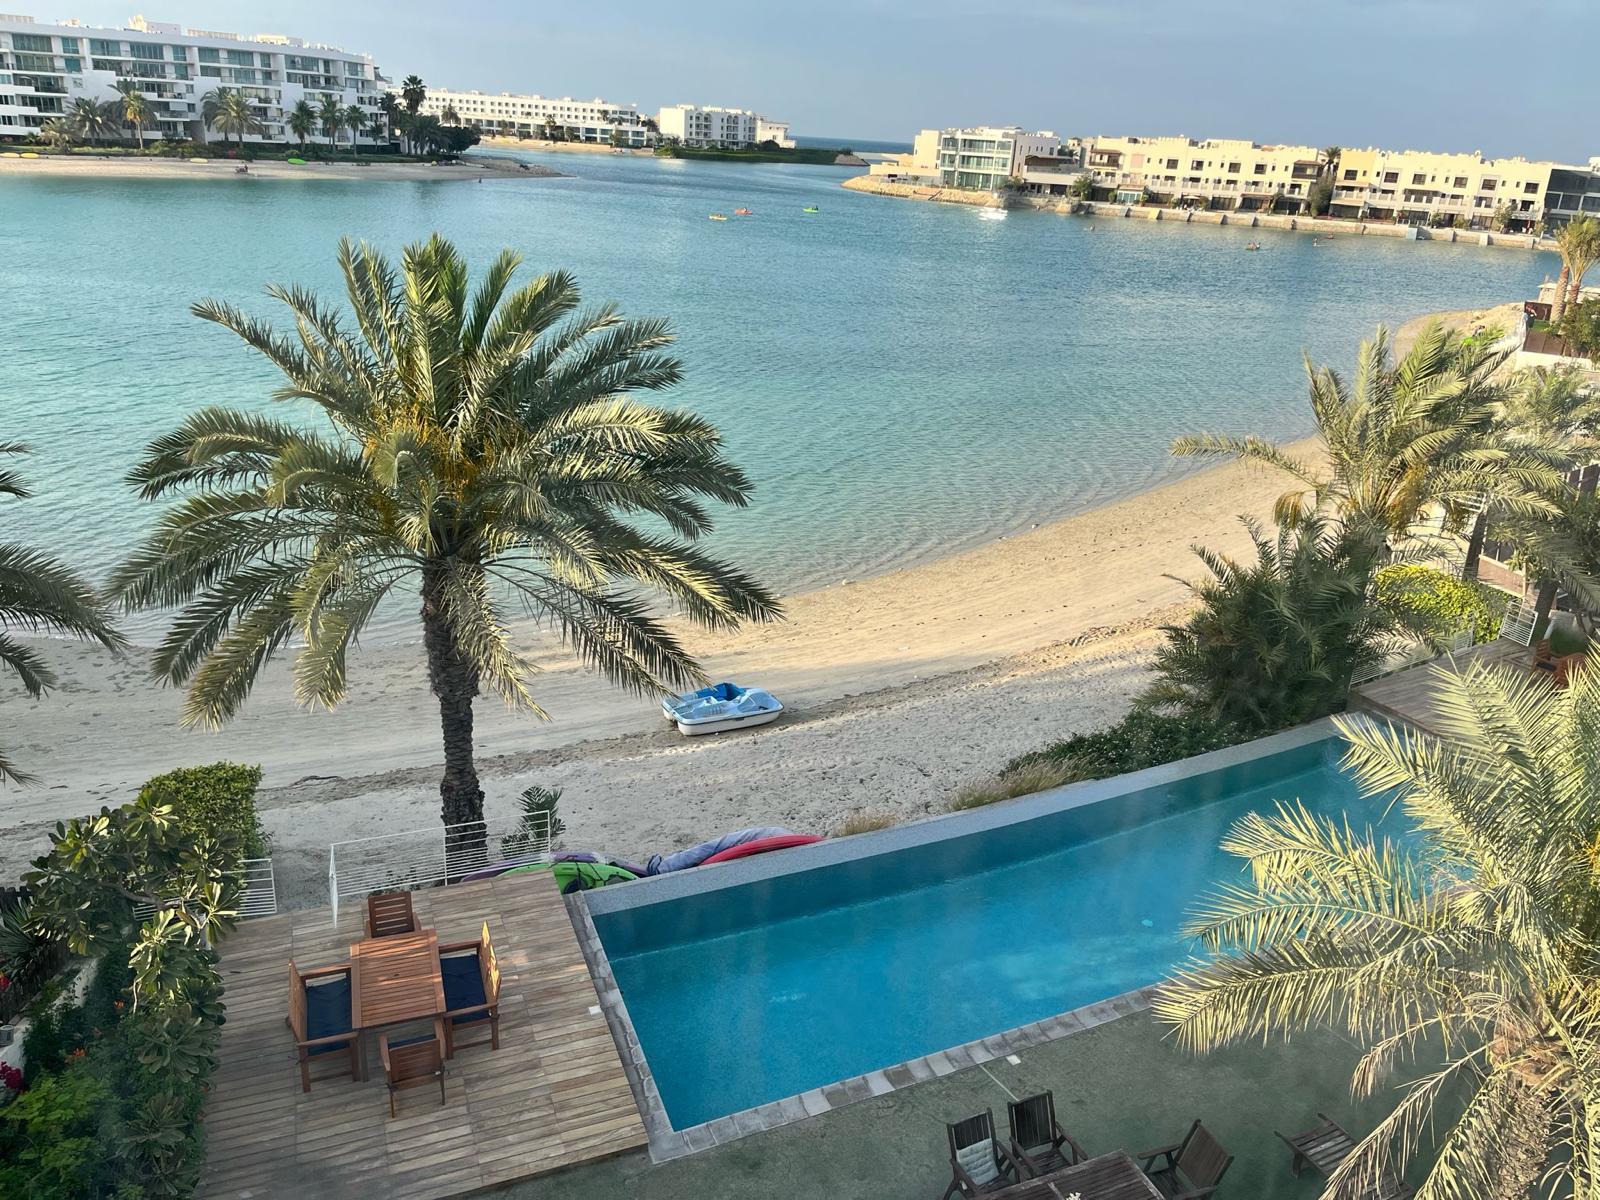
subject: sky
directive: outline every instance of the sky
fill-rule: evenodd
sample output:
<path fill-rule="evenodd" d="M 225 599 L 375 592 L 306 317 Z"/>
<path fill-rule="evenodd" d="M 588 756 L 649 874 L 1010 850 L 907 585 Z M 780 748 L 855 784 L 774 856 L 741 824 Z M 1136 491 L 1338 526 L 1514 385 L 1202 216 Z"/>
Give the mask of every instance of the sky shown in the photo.
<path fill-rule="evenodd" d="M 1151 0 L 759 0 L 663 3 L 653 0 L 526 3 L 511 0 L 124 0 L 16 0 L 44 19 L 71 15 L 95 24 L 122 25 L 141 2 L 149 19 L 244 33 L 282 32 L 370 53 L 391 79 L 414 73 L 436 86 L 636 102 L 644 113 L 679 101 L 756 109 L 807 136 L 909 141 L 920 127 L 1013 123 L 1063 134 L 1179 134 L 1312 144 L 1465 151 L 1584 162 L 1600 153 L 1600 0 Z"/>

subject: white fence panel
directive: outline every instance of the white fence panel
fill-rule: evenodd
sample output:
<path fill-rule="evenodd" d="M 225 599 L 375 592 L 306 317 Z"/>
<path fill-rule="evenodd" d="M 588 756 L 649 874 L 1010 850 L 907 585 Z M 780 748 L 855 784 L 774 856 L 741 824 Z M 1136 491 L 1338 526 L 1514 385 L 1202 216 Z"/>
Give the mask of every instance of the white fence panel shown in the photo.
<path fill-rule="evenodd" d="M 530 865 L 550 862 L 549 814 L 542 813 L 523 818 L 517 826 L 491 827 L 486 821 L 434 827 L 337 842 L 330 846 L 328 871 L 330 906 L 336 924 L 341 901 L 366 896 L 374 892 L 404 890 L 459 882 L 462 876 L 496 865 Z"/>
<path fill-rule="evenodd" d="M 1529 605 L 1519 597 L 1509 603 L 1501 623 L 1499 634 L 1500 638 L 1522 646 L 1528 646 L 1532 643 L 1534 629 L 1537 623 L 1535 607 Z"/>
<path fill-rule="evenodd" d="M 277 907 L 274 866 L 270 857 L 242 860 L 240 872 L 242 891 L 238 900 L 237 913 L 241 919 L 276 915 Z M 156 907 L 150 904 L 135 905 L 134 914 L 142 922 L 155 913 Z"/>

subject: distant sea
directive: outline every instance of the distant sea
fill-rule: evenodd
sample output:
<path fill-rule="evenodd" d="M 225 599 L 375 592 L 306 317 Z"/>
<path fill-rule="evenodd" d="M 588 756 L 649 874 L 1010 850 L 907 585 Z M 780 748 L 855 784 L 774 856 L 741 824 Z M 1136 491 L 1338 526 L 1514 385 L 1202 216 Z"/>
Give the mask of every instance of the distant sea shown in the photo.
<path fill-rule="evenodd" d="M 100 573 L 132 544 L 154 515 L 121 480 L 145 443 L 203 404 L 271 408 L 275 374 L 231 335 L 188 314 L 192 300 L 215 296 L 274 317 L 262 288 L 271 281 L 303 284 L 337 300 L 336 241 L 346 233 L 393 251 L 438 229 L 481 267 L 504 245 L 520 249 L 532 269 L 571 268 L 592 301 L 615 300 L 629 313 L 671 317 L 687 378 L 662 400 L 702 411 L 725 431 L 728 451 L 757 484 L 750 508 L 723 514 L 711 545 L 784 590 L 859 578 L 1084 510 L 1172 479 L 1189 468 L 1166 453 L 1173 435 L 1203 428 L 1297 438 L 1310 430 L 1300 352 L 1349 368 L 1358 343 L 1378 322 L 1523 297 L 1559 267 L 1552 255 L 1462 245 L 1342 236 L 1327 244 L 1280 231 L 1018 213 L 989 222 L 964 207 L 894 200 L 842 190 L 845 168 L 550 154 L 539 159 L 574 177 L 481 183 L 0 178 L 0 292 L 9 298 L 0 384 L 0 440 L 24 439 L 36 449 L 22 464 L 36 497 L 0 503 L 1 539 L 39 543 Z M 745 206 L 754 217 L 707 221 Z M 843 139 L 859 150 L 893 144 Z"/>
<path fill-rule="evenodd" d="M 842 137 L 815 137 L 795 135 L 794 140 L 797 147 L 830 148 L 848 147 L 856 151 L 863 151 L 871 153 L 909 153 L 913 148 L 912 143 L 904 142 Z"/>

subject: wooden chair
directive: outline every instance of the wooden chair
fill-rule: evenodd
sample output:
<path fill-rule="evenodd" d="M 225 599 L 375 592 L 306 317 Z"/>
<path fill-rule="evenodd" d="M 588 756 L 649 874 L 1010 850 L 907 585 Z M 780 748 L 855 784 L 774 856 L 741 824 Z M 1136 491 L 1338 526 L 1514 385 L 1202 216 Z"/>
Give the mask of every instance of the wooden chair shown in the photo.
<path fill-rule="evenodd" d="M 367 898 L 366 930 L 368 938 L 379 938 L 417 932 L 419 928 L 413 909 L 412 894 L 408 891 L 373 894 Z"/>
<path fill-rule="evenodd" d="M 1200 1200 L 1213 1194 L 1233 1160 L 1197 1118 L 1181 1142 L 1142 1152 L 1138 1157 L 1144 1159 L 1143 1169 L 1152 1182 L 1171 1200 Z M 1166 1160 L 1160 1168 L 1154 1165 L 1158 1158 Z"/>
<path fill-rule="evenodd" d="M 498 1050 L 498 1006 L 501 977 L 486 921 L 477 941 L 447 944 L 439 947 L 441 972 L 446 1004 L 443 1026 L 446 1057 L 454 1057 L 459 1029 L 487 1023 L 491 1050 Z"/>
<path fill-rule="evenodd" d="M 304 972 L 299 971 L 291 959 L 289 966 L 289 1009 L 286 1020 L 295 1038 L 303 1092 L 309 1092 L 311 1081 L 309 1067 L 311 1058 L 346 1052 L 352 1080 L 359 1079 L 359 1040 L 353 1022 L 351 968 L 348 962 Z"/>
<path fill-rule="evenodd" d="M 1298 1177 L 1308 1164 L 1325 1178 L 1330 1177 L 1355 1149 L 1355 1139 L 1325 1113 L 1317 1112 L 1318 1125 L 1302 1133 L 1290 1136 L 1274 1131 L 1292 1150 L 1291 1172 Z M 1408 1200 L 1414 1192 L 1390 1173 L 1386 1172 L 1377 1184 L 1359 1192 L 1358 1200 Z"/>
<path fill-rule="evenodd" d="M 435 1078 L 438 1083 L 442 1105 L 446 1102 L 443 1045 L 439 1023 L 435 1021 L 435 1030 L 429 1034 L 393 1040 L 386 1033 L 380 1037 L 380 1055 L 387 1082 L 391 1118 L 397 1116 L 395 1098 L 398 1090 L 426 1085 Z"/>
<path fill-rule="evenodd" d="M 1051 1091 L 1008 1103 L 1011 1156 L 1026 1173 L 1036 1178 L 1055 1170 L 1082 1162 L 1088 1157 L 1084 1150 L 1057 1122 Z"/>
<path fill-rule="evenodd" d="M 1530 670 L 1535 674 L 1547 673 L 1553 676 L 1555 671 L 1555 660 L 1551 641 L 1548 637 L 1537 641 L 1534 647 L 1534 655 Z"/>
<path fill-rule="evenodd" d="M 943 1200 L 958 1194 L 964 1197 L 974 1197 L 994 1192 L 1023 1177 L 1010 1154 L 997 1138 L 991 1109 L 954 1124 L 947 1125 L 951 1167 L 953 1177 L 944 1195 Z"/>

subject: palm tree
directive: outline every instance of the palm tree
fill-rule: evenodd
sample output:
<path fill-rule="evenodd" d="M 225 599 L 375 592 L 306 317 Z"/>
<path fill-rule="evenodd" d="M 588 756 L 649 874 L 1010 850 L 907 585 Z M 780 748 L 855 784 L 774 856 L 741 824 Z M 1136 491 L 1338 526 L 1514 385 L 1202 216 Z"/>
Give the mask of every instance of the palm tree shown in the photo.
<path fill-rule="evenodd" d="M 402 81 L 401 96 L 408 115 L 415 117 L 426 100 L 427 93 L 423 80 L 415 74 L 407 75 Z"/>
<path fill-rule="evenodd" d="M 460 119 L 457 112 L 451 104 L 446 103 L 440 113 L 440 119 L 443 124 L 450 125 L 456 125 L 460 123 Z"/>
<path fill-rule="evenodd" d="M 378 107 L 384 120 L 386 132 L 383 137 L 392 137 L 400 107 L 398 101 L 392 92 L 386 92 L 379 98 Z"/>
<path fill-rule="evenodd" d="M 68 149 L 77 139 L 79 133 L 69 117 L 63 115 L 53 117 L 46 121 L 40 129 L 40 135 L 53 147 L 58 150 Z"/>
<path fill-rule="evenodd" d="M 1141 707 L 1168 708 L 1251 735 L 1313 720 L 1344 706 L 1353 674 L 1380 661 L 1404 632 L 1397 614 L 1378 606 L 1373 584 L 1383 549 L 1379 538 L 1347 529 L 1320 513 L 1295 514 L 1270 537 L 1245 519 L 1257 557 L 1245 565 L 1216 552 L 1195 548 L 1212 577 L 1190 587 L 1200 603 L 1183 624 L 1166 627 L 1167 639 L 1155 656 L 1156 682 L 1139 698 Z"/>
<path fill-rule="evenodd" d="M 413 153 L 422 153 L 437 152 L 443 144 L 443 127 L 438 118 L 427 114 L 423 114 L 408 118 L 406 134 Z"/>
<path fill-rule="evenodd" d="M 119 110 L 122 122 L 134 127 L 140 151 L 144 150 L 143 133 L 143 126 L 153 118 L 153 111 L 148 100 L 139 89 L 136 81 L 124 79 L 117 81 L 115 87 L 120 96 L 113 102 Z"/>
<path fill-rule="evenodd" d="M 1600 908 L 1595 851 L 1600 835 L 1600 670 L 1580 670 L 1564 691 L 1521 674 L 1475 665 L 1462 675 L 1443 676 L 1436 718 L 1441 737 L 1342 717 L 1337 724 L 1350 743 L 1345 763 L 1368 796 L 1393 792 L 1418 832 L 1416 843 L 1399 844 L 1292 805 L 1241 820 L 1223 844 L 1251 868 L 1252 883 L 1225 887 L 1199 905 L 1189 929 L 1204 950 L 1161 987 L 1153 1008 L 1187 1048 L 1198 1052 L 1332 1024 L 1366 1048 L 1352 1081 L 1357 1095 L 1398 1094 L 1394 1109 L 1331 1177 L 1327 1195 L 1352 1196 L 1435 1144 L 1421 1200 L 1521 1200 L 1539 1194 L 1592 1197 L 1600 1171 L 1600 1084 L 1594 1047 L 1600 1034 Z"/>
<path fill-rule="evenodd" d="M 1283 470 L 1303 486 L 1280 497 L 1275 509 L 1279 524 L 1291 524 L 1296 513 L 1330 507 L 1348 527 L 1366 526 L 1378 530 L 1391 543 L 1412 536 L 1435 505 L 1458 515 L 1477 508 L 1486 495 L 1515 511 L 1540 512 L 1548 508 L 1539 495 L 1559 476 L 1528 447 L 1508 447 L 1497 433 L 1496 415 L 1507 388 L 1495 378 L 1508 353 L 1456 339 L 1438 323 L 1431 323 L 1399 364 L 1392 362 L 1388 332 L 1380 326 L 1374 339 L 1361 344 L 1353 390 L 1335 370 L 1306 363 L 1312 411 L 1330 463 L 1327 474 L 1262 438 L 1209 434 L 1182 436 L 1171 447 L 1175 455 L 1225 455 Z"/>
<path fill-rule="evenodd" d="M 119 653 L 127 644 L 113 626 L 110 608 L 84 579 L 54 557 L 18 544 L 0 542 L 0 647 L 0 666 L 15 674 L 30 698 L 40 699 L 57 681 L 39 650 L 18 640 L 16 634 L 67 636 L 98 643 Z M 21 477 L 12 469 L 0 464 L 0 496 L 23 500 L 30 494 Z M 33 777 L 20 770 L 0 749 L 0 781 L 29 782 Z M 28 448 L 19 442 L 0 442 L 0 459 L 26 453 Z"/>
<path fill-rule="evenodd" d="M 68 110 L 66 116 L 78 134 L 92 144 L 105 137 L 120 124 L 121 118 L 113 102 L 98 102 L 86 97 L 79 97 Z"/>
<path fill-rule="evenodd" d="M 338 133 L 344 124 L 344 109 L 335 96 L 327 93 L 317 111 L 317 117 L 323 133 L 328 139 L 330 150 L 335 146 Z"/>
<path fill-rule="evenodd" d="M 1595 632 L 1594 614 L 1600 613 L 1600 497 L 1591 489 L 1577 489 L 1565 484 L 1555 498 L 1554 512 L 1542 518 L 1511 518 L 1499 527 L 1516 545 L 1531 577 L 1541 580 L 1535 604 L 1536 628 L 1548 618 L 1559 590 L 1566 590 L 1580 624 L 1592 636 Z"/>
<path fill-rule="evenodd" d="M 712 527 L 704 499 L 743 506 L 751 484 L 723 455 L 718 431 L 695 414 L 643 404 L 632 393 L 667 389 L 681 374 L 665 321 L 623 319 L 611 305 L 580 312 L 576 281 L 558 271 L 511 290 L 520 259 L 505 250 L 473 290 L 466 264 L 452 245 L 438 236 L 405 250 L 399 271 L 369 246 L 341 242 L 339 257 L 354 325 L 302 288 L 269 289 L 295 315 L 296 331 L 286 336 L 224 302 L 199 302 L 195 315 L 233 330 L 286 376 L 277 396 L 310 400 L 322 422 L 306 427 L 240 410 L 205 408 L 153 444 L 130 478 L 150 500 L 188 494 L 165 511 L 153 535 L 112 577 L 116 593 L 129 608 L 184 606 L 153 659 L 159 678 L 188 687 L 184 721 L 215 726 L 235 715 L 267 661 L 292 638 L 302 643 L 293 666 L 296 694 L 304 704 L 332 706 L 345 695 L 347 653 L 378 606 L 401 588 L 417 588 L 431 688 L 438 700 L 443 741 L 442 814 L 447 826 L 482 820 L 482 794 L 473 758 L 473 702 L 483 686 L 517 708 L 540 713 L 529 686 L 535 665 L 514 643 L 506 606 L 519 607 L 554 627 L 585 661 L 625 688 L 654 693 L 701 679 L 698 667 L 639 591 L 660 591 L 698 623 L 716 629 L 776 616 L 778 604 L 754 579 L 704 554 L 694 543 Z M 634 528 L 634 514 L 671 528 L 671 535 Z"/>
<path fill-rule="evenodd" d="M 1587 216 L 1580 216 L 1568 222 L 1555 232 L 1554 239 L 1562 261 L 1562 268 L 1557 281 L 1551 306 L 1550 323 L 1554 325 L 1560 322 L 1568 305 L 1578 301 L 1586 273 L 1600 258 L 1600 220 Z"/>
<path fill-rule="evenodd" d="M 368 122 L 368 113 L 358 105 L 350 105 L 343 109 L 342 119 L 345 127 L 350 132 L 352 140 L 352 159 L 357 155 L 358 141 L 361 134 L 366 131 Z"/>
<path fill-rule="evenodd" d="M 292 108 L 286 120 L 287 127 L 297 138 L 303 153 L 308 138 L 315 132 L 318 118 L 316 110 L 303 96 Z"/>
<path fill-rule="evenodd" d="M 236 136 L 242 147 L 244 135 L 263 132 L 264 125 L 251 101 L 239 89 L 223 87 L 206 92 L 202 99 L 201 113 L 205 125 L 223 134 L 225 144 L 229 141 L 230 135 Z"/>
<path fill-rule="evenodd" d="M 1521 373 L 1505 398 L 1497 421 L 1509 443 L 1531 447 L 1562 474 L 1593 459 L 1600 430 L 1600 392 L 1589 388 L 1578 371 L 1535 369 Z M 1477 578 L 1483 543 L 1493 517 L 1491 505 L 1486 502 L 1478 508 L 1469 537 L 1462 574 L 1466 578 Z"/>

